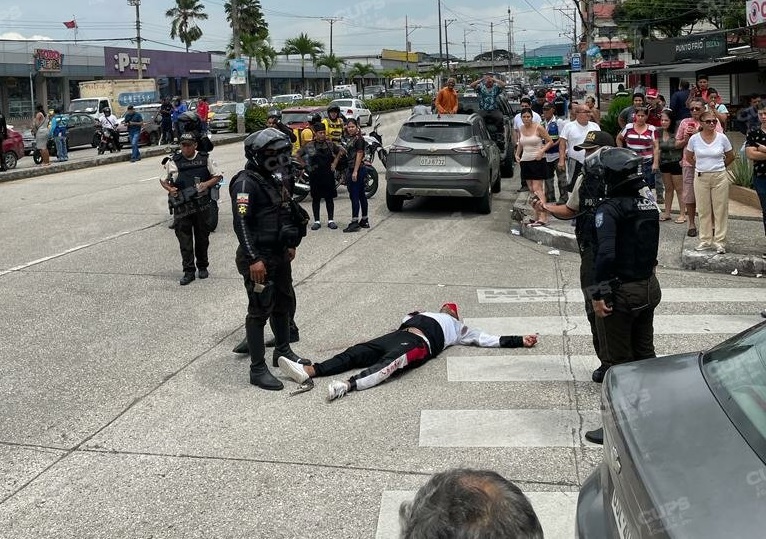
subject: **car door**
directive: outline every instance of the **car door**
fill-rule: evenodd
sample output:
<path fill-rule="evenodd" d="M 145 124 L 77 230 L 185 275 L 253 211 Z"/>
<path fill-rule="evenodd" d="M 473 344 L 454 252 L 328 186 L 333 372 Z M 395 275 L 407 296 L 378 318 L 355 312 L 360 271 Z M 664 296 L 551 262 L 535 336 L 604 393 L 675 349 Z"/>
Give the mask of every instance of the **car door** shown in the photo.
<path fill-rule="evenodd" d="M 489 169 L 494 172 L 499 170 L 500 154 L 499 150 L 496 144 L 491 138 L 483 121 L 477 121 L 474 125 L 474 132 L 485 150 L 485 153 Z M 488 179 L 492 181 L 493 177 Z"/>
<path fill-rule="evenodd" d="M 354 106 L 356 110 L 357 116 L 361 124 L 362 123 L 368 124 L 371 117 L 371 113 L 369 109 L 367 109 L 365 103 L 360 100 L 354 100 Z"/>

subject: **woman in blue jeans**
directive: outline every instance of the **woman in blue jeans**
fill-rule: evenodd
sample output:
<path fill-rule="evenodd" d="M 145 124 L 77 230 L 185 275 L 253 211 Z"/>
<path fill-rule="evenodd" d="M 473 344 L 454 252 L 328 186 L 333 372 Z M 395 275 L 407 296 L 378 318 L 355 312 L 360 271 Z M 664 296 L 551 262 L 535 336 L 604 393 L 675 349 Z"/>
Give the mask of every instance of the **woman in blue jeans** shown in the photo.
<path fill-rule="evenodd" d="M 753 161 L 753 185 L 755 190 L 758 195 L 763 215 L 764 231 L 766 235 L 766 104 L 760 106 L 758 110 L 758 115 L 760 122 L 760 126 L 749 131 L 746 137 L 746 156 Z M 766 259 L 766 250 L 763 255 Z"/>
<path fill-rule="evenodd" d="M 352 220 L 342 232 L 356 232 L 363 228 L 369 228 L 368 205 L 365 192 L 366 172 L 363 162 L 364 158 L 365 142 L 360 131 L 357 120 L 352 118 L 347 120 L 346 127 L 348 138 L 342 145 L 348 160 L 348 165 L 345 172 L 345 183 L 351 200 L 352 210 Z M 340 155 L 339 153 L 332 165 L 332 171 L 336 168 Z M 361 208 L 361 220 L 359 218 Z"/>

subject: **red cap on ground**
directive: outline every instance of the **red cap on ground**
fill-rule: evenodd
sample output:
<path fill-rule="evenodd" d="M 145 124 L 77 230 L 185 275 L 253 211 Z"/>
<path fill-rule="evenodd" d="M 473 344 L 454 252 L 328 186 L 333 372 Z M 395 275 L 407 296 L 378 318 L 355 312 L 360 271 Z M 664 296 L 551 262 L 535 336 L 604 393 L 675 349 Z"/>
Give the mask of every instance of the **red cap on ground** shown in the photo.
<path fill-rule="evenodd" d="M 457 303 L 456 305 L 456 303 L 447 302 L 449 303 L 444 303 L 441 307 L 441 309 L 447 308 L 450 309 L 455 312 L 456 315 L 459 316 Z"/>

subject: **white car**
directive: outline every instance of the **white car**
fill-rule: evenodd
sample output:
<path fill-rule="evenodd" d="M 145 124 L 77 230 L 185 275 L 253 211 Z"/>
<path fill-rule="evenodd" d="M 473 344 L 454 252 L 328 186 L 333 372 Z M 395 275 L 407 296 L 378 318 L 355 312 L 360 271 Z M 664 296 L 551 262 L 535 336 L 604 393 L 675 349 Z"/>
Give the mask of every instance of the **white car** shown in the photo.
<path fill-rule="evenodd" d="M 372 126 L 372 114 L 361 99 L 338 99 L 331 102 L 330 105 L 337 105 L 340 109 L 341 114 L 347 118 L 347 119 L 352 118 L 356 119 L 360 125 Z"/>
<path fill-rule="evenodd" d="M 256 106 L 263 107 L 265 108 L 269 106 L 269 101 L 267 98 L 261 97 L 255 97 L 248 100 L 250 105 L 252 106 Z"/>
<path fill-rule="evenodd" d="M 272 96 L 271 105 L 284 104 L 289 105 L 293 104 L 304 99 L 301 94 L 281 94 L 281 95 Z"/>

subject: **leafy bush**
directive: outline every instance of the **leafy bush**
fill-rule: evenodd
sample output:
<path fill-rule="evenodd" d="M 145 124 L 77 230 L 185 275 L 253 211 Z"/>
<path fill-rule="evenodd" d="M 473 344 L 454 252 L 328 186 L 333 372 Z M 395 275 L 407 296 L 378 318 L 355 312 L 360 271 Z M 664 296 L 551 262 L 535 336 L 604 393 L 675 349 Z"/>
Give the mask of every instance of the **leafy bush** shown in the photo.
<path fill-rule="evenodd" d="M 728 171 L 733 183 L 736 185 L 753 189 L 753 168 L 750 160 L 740 153 L 736 157 L 734 161 L 729 167 Z"/>
<path fill-rule="evenodd" d="M 369 100 L 365 103 L 372 113 L 378 112 L 410 108 L 414 106 L 416 102 L 414 97 L 386 97 Z"/>
<path fill-rule="evenodd" d="M 245 108 L 245 133 L 251 133 L 265 127 L 268 113 L 268 109 L 258 106 Z M 229 115 L 229 125 L 232 132 L 237 132 L 237 115 L 233 113 Z"/>
<path fill-rule="evenodd" d="M 600 126 L 602 130 L 611 133 L 615 138 L 621 130 L 617 119 L 620 113 L 623 109 L 632 105 L 632 97 L 627 96 L 615 98 L 610 105 L 607 114 L 602 117 Z"/>

